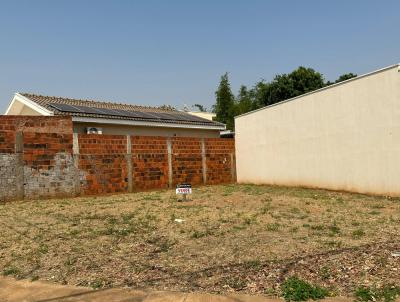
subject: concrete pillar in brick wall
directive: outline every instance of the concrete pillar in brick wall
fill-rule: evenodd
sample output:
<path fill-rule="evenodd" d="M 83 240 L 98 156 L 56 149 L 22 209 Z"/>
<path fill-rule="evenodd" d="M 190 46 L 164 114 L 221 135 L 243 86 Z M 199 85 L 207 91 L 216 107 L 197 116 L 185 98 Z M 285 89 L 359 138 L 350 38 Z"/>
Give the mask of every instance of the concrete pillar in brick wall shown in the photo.
<path fill-rule="evenodd" d="M 201 145 L 202 163 L 202 174 L 203 184 L 206 184 L 207 182 L 207 173 L 206 156 L 205 140 L 203 137 L 201 140 Z"/>
<path fill-rule="evenodd" d="M 231 174 L 232 182 L 236 182 L 236 171 L 235 154 L 233 153 L 229 154 L 231 155 Z"/>
<path fill-rule="evenodd" d="M 172 162 L 172 142 L 171 138 L 167 138 L 167 143 L 168 161 L 168 184 L 169 188 L 172 188 L 173 179 Z"/>
<path fill-rule="evenodd" d="M 81 191 L 80 177 L 79 162 L 79 140 L 78 133 L 73 133 L 73 157 L 75 178 L 75 193 L 76 195 L 80 195 Z"/>
<path fill-rule="evenodd" d="M 16 162 L 15 173 L 16 181 L 16 194 L 17 194 L 16 198 L 19 199 L 23 199 L 25 194 L 24 183 L 24 171 L 23 150 L 23 132 L 17 132 L 16 135 L 15 148 Z"/>
<path fill-rule="evenodd" d="M 132 151 L 131 139 L 130 135 L 127 135 L 127 150 L 126 159 L 127 165 L 128 183 L 128 192 L 133 192 L 133 171 L 132 160 L 132 156 L 131 149 Z"/>

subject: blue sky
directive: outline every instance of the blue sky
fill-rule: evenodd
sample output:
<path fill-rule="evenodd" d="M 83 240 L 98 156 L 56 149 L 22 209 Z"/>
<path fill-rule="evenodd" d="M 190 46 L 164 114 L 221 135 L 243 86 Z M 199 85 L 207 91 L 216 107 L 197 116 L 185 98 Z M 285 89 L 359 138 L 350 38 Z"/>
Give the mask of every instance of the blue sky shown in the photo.
<path fill-rule="evenodd" d="M 275 74 L 289 72 L 301 65 L 314 68 L 324 74 L 326 79 L 333 80 L 341 74 L 349 72 L 360 74 L 400 62 L 400 27 L 399 23 L 400 1 L 339 0 L 335 1 L 250 1 L 188 1 L 72 1 L 0 1 L 0 112 L 4 111 L 14 92 L 30 92 L 47 95 L 100 99 L 148 105 L 170 104 L 180 107 L 185 103 L 189 105 L 200 103 L 209 108 L 214 102 L 214 94 L 221 75 L 228 71 L 235 94 L 241 84 L 250 86 L 260 79 L 270 80 Z"/>

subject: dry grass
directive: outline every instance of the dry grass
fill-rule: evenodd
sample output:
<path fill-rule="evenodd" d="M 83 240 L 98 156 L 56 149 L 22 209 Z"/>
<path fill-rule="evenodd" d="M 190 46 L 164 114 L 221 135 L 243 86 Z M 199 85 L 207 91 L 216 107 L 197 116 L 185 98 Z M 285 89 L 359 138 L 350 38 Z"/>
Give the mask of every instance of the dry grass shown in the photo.
<path fill-rule="evenodd" d="M 173 191 L 166 191 L 109 196 L 7 203 L 0 205 L 0 269 L 4 274 L 24 278 L 52 280 L 56 282 L 95 287 L 126 286 L 176 290 L 203 290 L 213 292 L 238 291 L 271 295 L 276 294 L 282 281 L 289 276 L 297 275 L 314 283 L 329 287 L 333 294 L 351 293 L 359 285 L 400 284 L 400 257 L 392 257 L 391 252 L 400 251 L 400 201 L 395 199 L 309 189 L 246 185 L 227 185 L 196 188 L 189 202 L 177 202 Z M 184 219 L 180 224 L 174 219 Z"/>

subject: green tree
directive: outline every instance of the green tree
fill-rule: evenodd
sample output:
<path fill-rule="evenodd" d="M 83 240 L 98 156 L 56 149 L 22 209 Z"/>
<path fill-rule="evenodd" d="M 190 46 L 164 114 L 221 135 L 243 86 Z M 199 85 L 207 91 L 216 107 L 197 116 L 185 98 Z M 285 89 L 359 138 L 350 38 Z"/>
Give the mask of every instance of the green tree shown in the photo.
<path fill-rule="evenodd" d="M 206 112 L 207 110 L 203 105 L 199 104 L 195 104 L 192 106 L 196 108 L 201 112 Z"/>
<path fill-rule="evenodd" d="M 216 103 L 214 106 L 213 110 L 216 114 L 216 121 L 218 121 L 226 124 L 227 129 L 233 130 L 234 126 L 234 122 L 233 120 L 235 108 L 235 101 L 234 96 L 231 90 L 230 84 L 229 82 L 228 73 L 225 73 L 221 78 L 219 86 L 215 93 L 216 97 Z"/>
<path fill-rule="evenodd" d="M 321 88 L 325 86 L 324 80 L 322 74 L 311 68 L 306 68 L 301 66 L 289 74 L 276 75 L 272 82 L 264 84 L 261 90 L 261 100 L 260 105 L 264 106 L 271 105 L 284 100 L 295 97 L 308 92 Z"/>
<path fill-rule="evenodd" d="M 288 74 L 284 74 L 276 75 L 270 83 L 263 80 L 259 81 L 250 89 L 243 85 L 241 86 L 236 100 L 232 94 L 227 73 L 222 76 L 216 95 L 216 103 L 213 107 L 213 111 L 217 114 L 217 120 L 227 124 L 227 129 L 233 129 L 234 125 L 234 116 L 236 116 L 259 108 L 277 103 L 321 88 L 335 83 L 329 82 L 325 82 L 322 74 L 311 68 L 301 66 Z M 348 73 L 340 76 L 335 82 L 336 83 L 353 78 L 357 75 L 352 73 Z"/>
<path fill-rule="evenodd" d="M 252 110 L 253 110 L 253 102 L 252 97 L 250 92 L 247 88 L 246 86 L 242 85 L 240 88 L 239 93 L 237 97 L 237 101 L 235 105 L 235 116 L 238 115 L 248 112 Z"/>
<path fill-rule="evenodd" d="M 333 82 L 328 81 L 326 82 L 326 86 L 327 86 L 337 83 L 344 81 L 345 81 L 352 78 L 357 77 L 357 74 L 349 73 L 345 73 L 347 74 L 340 75 L 338 79 Z"/>
<path fill-rule="evenodd" d="M 357 74 L 349 73 L 345 74 L 344 74 L 339 77 L 335 82 L 336 83 L 338 83 L 352 78 L 357 77 Z"/>
<path fill-rule="evenodd" d="M 267 97 L 266 95 L 268 91 L 270 83 L 268 83 L 263 80 L 257 82 L 254 86 L 249 92 L 250 97 L 252 101 L 252 106 L 251 110 L 254 110 L 260 108 L 264 106 L 264 101 Z"/>
<path fill-rule="evenodd" d="M 291 98 L 314 90 L 324 87 L 324 79 L 321 73 L 317 72 L 311 68 L 306 68 L 301 66 L 289 74 L 289 78 L 293 86 L 293 90 Z"/>
<path fill-rule="evenodd" d="M 262 98 L 260 104 L 262 106 L 268 106 L 292 97 L 294 95 L 293 90 L 294 92 L 293 84 L 288 75 L 284 74 L 280 75 L 276 75 L 272 82 L 268 83 L 262 88 L 261 95 Z"/>

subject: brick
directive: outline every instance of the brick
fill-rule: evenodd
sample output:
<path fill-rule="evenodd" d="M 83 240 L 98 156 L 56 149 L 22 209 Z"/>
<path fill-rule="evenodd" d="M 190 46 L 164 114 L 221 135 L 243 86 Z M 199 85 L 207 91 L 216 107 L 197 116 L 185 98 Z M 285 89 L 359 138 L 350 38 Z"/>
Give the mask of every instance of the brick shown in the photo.
<path fill-rule="evenodd" d="M 164 137 L 149 137 L 133 136 L 131 137 L 133 173 L 133 185 L 136 190 L 144 189 L 165 188 L 168 186 L 168 164 L 167 143 L 167 139 Z"/>
<path fill-rule="evenodd" d="M 82 194 L 97 194 L 127 192 L 128 188 L 128 179 L 132 178 L 134 190 L 143 190 L 168 187 L 168 177 L 169 176 L 167 137 L 131 136 L 131 146 L 130 155 L 127 155 L 127 137 L 120 135 L 110 135 L 78 134 L 79 154 L 72 155 L 73 144 L 72 125 L 71 117 L 30 117 L 6 116 L 0 118 L 0 199 L 12 199 L 16 194 L 17 181 L 15 169 L 17 132 L 23 132 L 23 153 L 21 159 L 22 165 L 25 198 L 64 196 L 70 196 L 76 194 L 78 188 Z M 172 174 L 173 184 L 187 182 L 198 185 L 203 183 L 202 149 L 201 138 L 171 138 L 172 154 Z M 207 167 L 206 179 L 208 184 L 232 182 L 232 160 L 235 148 L 233 139 L 220 139 L 205 139 L 205 160 Z M 128 166 L 129 161 L 132 165 L 132 170 Z M 79 164 L 75 165 L 75 158 Z M 130 170 L 132 175 L 127 175 Z"/>

